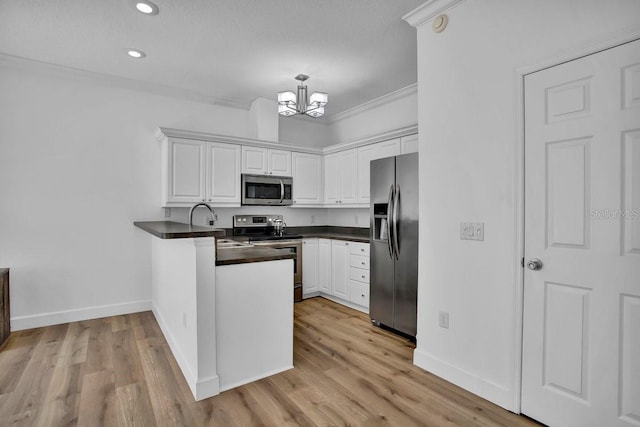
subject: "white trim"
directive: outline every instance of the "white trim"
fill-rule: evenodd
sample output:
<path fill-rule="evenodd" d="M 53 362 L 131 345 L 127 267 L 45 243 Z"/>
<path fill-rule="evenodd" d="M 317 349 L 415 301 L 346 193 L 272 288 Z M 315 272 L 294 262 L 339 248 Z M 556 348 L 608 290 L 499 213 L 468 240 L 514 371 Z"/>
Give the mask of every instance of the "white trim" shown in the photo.
<path fill-rule="evenodd" d="M 34 315 L 20 316 L 11 318 L 11 330 L 15 331 L 61 324 L 127 314 L 142 312 L 151 310 L 151 302 L 150 300 L 132 302 L 90 307 L 38 314 Z"/>
<path fill-rule="evenodd" d="M 188 385 L 195 399 L 198 390 L 197 385 L 198 381 L 197 376 L 188 362 L 182 351 L 181 351 L 169 329 L 166 322 L 160 313 L 156 304 L 153 304 L 152 311 L 164 337 L 169 346 L 173 356 L 179 366 L 184 378 Z"/>
<path fill-rule="evenodd" d="M 414 27 L 417 27 L 428 21 L 459 4 L 465 0 L 429 0 L 412 11 L 403 16 L 402 19 Z"/>
<path fill-rule="evenodd" d="M 274 148 L 282 150 L 286 150 L 314 154 L 322 154 L 323 148 L 307 147 L 275 142 L 265 141 L 249 138 L 238 137 L 226 135 L 183 130 L 171 128 L 160 127 L 156 132 L 156 138 L 159 142 L 163 142 L 167 137 L 202 141 L 226 143 L 240 145 L 267 148 Z"/>
<path fill-rule="evenodd" d="M 140 80 L 133 79 L 49 63 L 6 54 L 0 52 L 0 64 L 13 67 L 22 70 L 32 70 L 45 73 L 49 76 L 65 77 L 97 84 L 102 84 L 129 90 L 144 92 L 197 102 L 245 110 L 249 110 L 251 100 L 217 97 L 196 92 L 187 89 Z"/>
<path fill-rule="evenodd" d="M 274 375 L 281 373 L 294 368 L 292 364 L 284 367 L 273 370 L 269 372 L 265 373 L 246 379 L 244 379 L 235 383 L 229 384 L 220 388 L 220 392 L 223 392 L 246 384 Z"/>
<path fill-rule="evenodd" d="M 616 32 L 603 40 L 590 40 L 577 47 L 562 52 L 515 70 L 515 83 L 516 97 L 515 101 L 516 117 L 516 148 L 514 152 L 514 180 L 513 191 L 515 203 L 514 210 L 515 227 L 514 250 L 514 265 L 518 266 L 525 255 L 525 170 L 524 166 L 525 158 L 525 135 L 524 80 L 526 75 L 536 72 L 609 49 L 635 40 L 640 39 L 640 26 L 631 26 Z M 514 341 L 513 382 L 512 410 L 519 414 L 521 409 L 522 352 L 523 332 L 524 288 L 524 271 L 522 267 L 517 267 L 514 278 L 516 289 L 514 293 L 514 322 L 515 328 Z"/>
<path fill-rule="evenodd" d="M 354 116 L 390 103 L 397 100 L 412 96 L 417 94 L 417 83 L 413 83 L 413 84 L 381 96 L 356 106 L 330 116 L 325 121 L 326 123 L 331 124 Z"/>
<path fill-rule="evenodd" d="M 220 385 L 219 377 L 217 375 L 197 380 L 195 387 L 195 393 L 191 392 L 194 394 L 195 400 L 199 401 L 217 395 L 221 392 Z"/>
<path fill-rule="evenodd" d="M 192 131 L 161 127 L 157 129 L 155 137 L 157 141 L 164 142 L 169 138 L 177 138 L 213 142 L 217 142 L 256 147 L 281 149 L 297 152 L 312 154 L 329 154 L 371 144 L 418 133 L 418 125 L 416 124 L 377 134 L 349 142 L 343 142 L 325 147 L 321 148 L 300 146 L 233 136 Z"/>
<path fill-rule="evenodd" d="M 353 309 L 359 311 L 368 315 L 369 313 L 369 308 L 361 306 L 352 302 L 348 300 L 325 293 L 321 291 L 316 296 L 321 297 L 339 304 Z"/>
<path fill-rule="evenodd" d="M 509 410 L 512 399 L 512 391 L 505 387 L 487 380 L 458 368 L 425 352 L 415 349 L 413 363 L 417 366 L 477 395 Z"/>
<path fill-rule="evenodd" d="M 350 149 L 385 141 L 418 133 L 418 124 L 409 126 L 370 136 L 350 142 L 343 142 L 325 147 L 323 149 L 323 154 L 329 154 Z"/>

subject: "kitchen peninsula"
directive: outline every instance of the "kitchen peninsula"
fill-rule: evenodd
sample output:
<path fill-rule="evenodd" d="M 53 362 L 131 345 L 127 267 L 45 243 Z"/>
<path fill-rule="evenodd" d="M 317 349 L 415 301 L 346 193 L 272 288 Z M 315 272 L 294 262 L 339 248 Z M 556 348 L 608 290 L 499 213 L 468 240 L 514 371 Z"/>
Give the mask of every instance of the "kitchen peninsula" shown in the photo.
<path fill-rule="evenodd" d="M 293 368 L 293 255 L 268 248 L 229 248 L 221 257 L 225 262 L 216 263 L 216 239 L 226 236 L 224 230 L 165 221 L 134 222 L 135 226 L 151 234 L 152 294 L 153 313 L 196 400 L 208 398 L 228 389 Z"/>

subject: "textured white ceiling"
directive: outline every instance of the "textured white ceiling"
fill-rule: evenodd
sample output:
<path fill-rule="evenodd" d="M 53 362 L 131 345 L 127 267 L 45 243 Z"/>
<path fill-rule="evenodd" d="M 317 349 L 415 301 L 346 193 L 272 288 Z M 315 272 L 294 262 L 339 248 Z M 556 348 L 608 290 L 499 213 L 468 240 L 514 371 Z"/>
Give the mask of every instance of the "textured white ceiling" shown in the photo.
<path fill-rule="evenodd" d="M 0 0 L 0 53 L 85 70 L 163 85 L 195 93 L 221 101 L 246 106 L 257 97 L 275 99 L 277 91 L 294 90 L 297 83 L 293 77 L 299 73 L 310 74 L 309 91 L 329 92 L 328 116 L 337 113 L 416 82 L 416 31 L 400 18 L 425 0 L 155 0 L 161 12 L 155 16 L 147 16 L 135 11 L 132 0 Z M 126 55 L 126 47 L 144 50 L 148 56 L 142 60 L 133 60 Z"/>

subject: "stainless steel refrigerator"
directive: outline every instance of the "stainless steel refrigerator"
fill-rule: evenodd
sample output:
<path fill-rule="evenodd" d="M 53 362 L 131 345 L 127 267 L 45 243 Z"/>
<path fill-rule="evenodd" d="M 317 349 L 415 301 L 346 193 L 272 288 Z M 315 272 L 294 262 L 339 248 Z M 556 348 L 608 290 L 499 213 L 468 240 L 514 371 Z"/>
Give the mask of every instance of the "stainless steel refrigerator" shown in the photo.
<path fill-rule="evenodd" d="M 409 154 L 370 161 L 370 168 L 370 316 L 373 324 L 381 324 L 411 336 L 416 336 L 417 307 L 418 245 L 418 211 L 419 207 L 418 180 L 418 153 Z"/>

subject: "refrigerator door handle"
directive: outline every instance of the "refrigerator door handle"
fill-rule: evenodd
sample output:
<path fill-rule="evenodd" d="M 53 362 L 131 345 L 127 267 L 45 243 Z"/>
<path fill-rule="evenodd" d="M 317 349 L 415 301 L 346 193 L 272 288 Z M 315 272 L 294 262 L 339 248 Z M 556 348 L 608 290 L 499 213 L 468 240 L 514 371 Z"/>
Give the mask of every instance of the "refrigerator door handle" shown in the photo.
<path fill-rule="evenodd" d="M 394 248 L 393 248 L 395 255 L 396 260 L 400 259 L 399 258 L 399 235 L 398 212 L 400 200 L 400 189 L 399 185 L 396 185 L 393 204 L 393 244 Z"/>
<path fill-rule="evenodd" d="M 389 193 L 387 209 L 387 239 L 389 255 L 392 260 L 394 257 L 392 241 L 392 237 L 393 229 L 392 225 L 393 217 L 393 213 L 394 189 L 394 185 L 391 185 Z"/>

